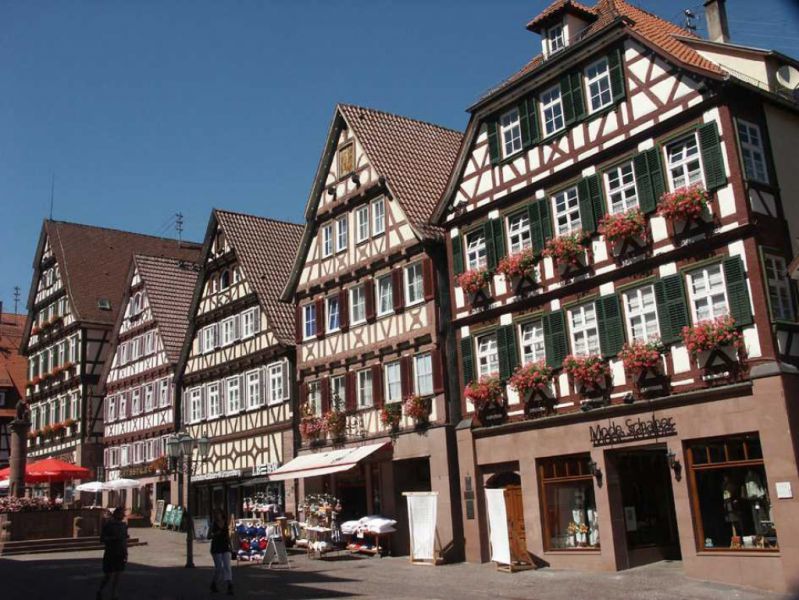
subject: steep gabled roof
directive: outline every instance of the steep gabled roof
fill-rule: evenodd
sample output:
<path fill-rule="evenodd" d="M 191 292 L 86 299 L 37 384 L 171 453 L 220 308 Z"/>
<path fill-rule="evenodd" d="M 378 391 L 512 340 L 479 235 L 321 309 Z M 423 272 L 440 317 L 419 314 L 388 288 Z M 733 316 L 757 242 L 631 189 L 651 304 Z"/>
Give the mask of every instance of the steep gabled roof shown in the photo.
<path fill-rule="evenodd" d="M 18 314 L 0 313 L 0 391 L 15 388 L 20 397 L 24 397 L 25 383 L 27 376 L 27 359 L 19 353 L 19 349 L 26 320 L 26 315 Z"/>
<path fill-rule="evenodd" d="M 573 0 L 556 0 L 535 17 L 527 24 L 526 28 L 531 31 L 537 31 L 542 24 L 559 13 L 569 11 L 580 15 L 585 18 L 592 18 L 596 16 L 596 11 L 592 8 Z"/>
<path fill-rule="evenodd" d="M 286 345 L 294 345 L 294 307 L 278 300 L 292 268 L 299 248 L 303 229 L 302 225 L 244 214 L 214 209 L 212 219 L 217 221 L 222 228 L 229 243 L 233 248 L 243 269 L 245 276 L 257 294 L 260 303 L 267 315 L 269 325 L 280 342 Z M 210 239 L 206 240 L 206 249 L 210 248 L 210 242 L 213 238 L 213 229 L 209 227 Z M 198 282 L 199 287 L 204 282 Z"/>
<path fill-rule="evenodd" d="M 31 286 L 28 302 L 29 313 L 32 307 L 38 283 L 39 267 L 45 239 L 49 239 L 51 247 L 59 268 L 61 279 L 67 291 L 74 317 L 78 321 L 113 325 L 117 320 L 122 298 L 126 290 L 128 271 L 133 255 L 138 253 L 156 256 L 166 256 L 191 260 L 200 248 L 198 244 L 105 228 L 59 221 L 45 220 L 33 266 L 35 274 Z M 101 310 L 98 305 L 99 299 L 107 299 L 111 305 L 111 310 Z M 30 314 L 26 326 L 23 344 L 27 344 L 32 314 Z"/>

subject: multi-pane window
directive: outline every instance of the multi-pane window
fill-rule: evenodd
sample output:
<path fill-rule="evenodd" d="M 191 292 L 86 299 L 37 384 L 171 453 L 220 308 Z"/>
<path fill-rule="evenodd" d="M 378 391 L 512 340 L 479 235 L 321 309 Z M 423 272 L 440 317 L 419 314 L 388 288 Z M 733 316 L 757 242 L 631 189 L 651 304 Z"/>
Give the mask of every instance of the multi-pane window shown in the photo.
<path fill-rule="evenodd" d="M 152 411 L 154 407 L 154 384 L 149 384 L 144 387 L 144 410 L 147 412 Z"/>
<path fill-rule="evenodd" d="M 154 332 L 150 331 L 145 336 L 145 342 L 144 351 L 145 355 L 151 355 L 155 350 L 155 337 Z"/>
<path fill-rule="evenodd" d="M 321 231 L 322 235 L 322 256 L 326 257 L 330 256 L 333 252 L 333 228 L 331 223 L 327 225 L 323 226 Z"/>
<path fill-rule="evenodd" d="M 314 302 L 303 306 L 303 315 L 304 325 L 303 330 L 305 340 L 316 335 L 316 308 Z"/>
<path fill-rule="evenodd" d="M 595 112 L 611 104 L 612 102 L 612 96 L 610 80 L 610 76 L 607 58 L 603 58 L 588 66 L 585 71 L 586 85 L 589 103 L 590 112 Z"/>
<path fill-rule="evenodd" d="M 160 381 L 159 388 L 159 407 L 167 407 L 169 403 L 170 381 L 168 377 Z"/>
<path fill-rule="evenodd" d="M 190 391 L 190 414 L 189 414 L 191 422 L 196 422 L 200 420 L 202 415 L 201 405 L 202 397 L 201 389 L 198 386 Z"/>
<path fill-rule="evenodd" d="M 628 337 L 629 341 L 646 342 L 659 337 L 659 328 L 654 286 L 648 285 L 624 292 L 624 302 L 627 321 Z"/>
<path fill-rule="evenodd" d="M 308 384 L 308 408 L 311 414 L 318 416 L 322 416 L 321 395 L 321 381 L 315 381 Z"/>
<path fill-rule="evenodd" d="M 348 244 L 348 217 L 345 215 L 336 221 L 336 251 L 339 252 L 345 250 Z"/>
<path fill-rule="evenodd" d="M 127 416 L 127 395 L 124 393 L 118 396 L 118 414 L 120 418 Z"/>
<path fill-rule="evenodd" d="M 482 377 L 498 373 L 499 369 L 499 362 L 497 346 L 497 339 L 496 334 L 488 334 L 477 338 L 478 375 Z"/>
<path fill-rule="evenodd" d="M 466 248 L 467 268 L 471 269 L 484 268 L 487 264 L 487 256 L 485 236 L 482 229 L 480 229 L 471 233 L 466 235 Z"/>
<path fill-rule="evenodd" d="M 696 134 L 692 134 L 668 145 L 666 149 L 669 179 L 672 191 L 685 186 L 704 183 L 699 149 Z"/>
<path fill-rule="evenodd" d="M 421 261 L 410 265 L 405 268 L 405 302 L 407 306 L 424 300 L 423 279 L 423 271 Z"/>
<path fill-rule="evenodd" d="M 772 316 L 774 320 L 793 320 L 793 304 L 791 298 L 791 294 L 785 261 L 782 257 L 769 254 L 764 254 L 764 260 L 769 297 Z"/>
<path fill-rule="evenodd" d="M 434 391 L 433 382 L 432 357 L 430 353 L 419 355 L 414 357 L 415 393 L 420 396 L 432 395 Z"/>
<path fill-rule="evenodd" d="M 226 414 L 233 414 L 239 412 L 241 408 L 241 401 L 240 380 L 238 376 L 227 378 L 226 383 L 226 399 L 227 401 Z"/>
<path fill-rule="evenodd" d="M 507 157 L 521 150 L 522 148 L 520 117 L 518 110 L 515 108 L 501 115 L 500 120 L 500 132 L 502 143 L 503 156 Z"/>
<path fill-rule="evenodd" d="M 241 318 L 241 332 L 242 338 L 245 338 L 254 335 L 255 331 L 255 321 L 258 314 L 258 308 L 243 312 Z"/>
<path fill-rule="evenodd" d="M 142 353 L 142 340 L 141 335 L 133 339 L 131 343 L 131 360 L 137 360 L 141 357 Z"/>
<path fill-rule="evenodd" d="M 393 296 L 392 279 L 390 275 L 386 275 L 377 279 L 377 312 L 378 316 L 387 314 L 393 312 Z"/>
<path fill-rule="evenodd" d="M 135 415 L 140 414 L 142 410 L 141 401 L 141 388 L 136 388 L 132 390 L 132 414 Z"/>
<path fill-rule="evenodd" d="M 513 254 L 532 247 L 532 243 L 528 213 L 526 211 L 509 217 L 507 221 L 508 238 L 510 253 Z"/>
<path fill-rule="evenodd" d="M 759 126 L 739 119 L 737 123 L 738 136 L 740 145 L 742 158 L 746 177 L 750 180 L 766 183 L 769 181 L 762 139 Z"/>
<path fill-rule="evenodd" d="M 552 200 L 553 203 L 557 235 L 564 235 L 580 229 L 582 225 L 579 208 L 578 191 L 576 185 L 553 195 Z"/>
<path fill-rule="evenodd" d="M 577 356 L 585 356 L 600 353 L 600 348 L 598 326 L 595 304 L 592 302 L 569 310 L 570 329 L 571 333 L 573 353 Z"/>
<path fill-rule="evenodd" d="M 400 361 L 395 361 L 385 364 L 385 380 L 386 402 L 398 402 L 402 401 L 401 370 Z"/>
<path fill-rule="evenodd" d="M 565 42 L 564 29 L 562 24 L 558 24 L 551 27 L 547 30 L 547 36 L 549 51 L 550 54 L 557 52 L 565 47 Z"/>
<path fill-rule="evenodd" d="M 214 418 L 220 416 L 222 412 L 221 400 L 219 390 L 219 383 L 210 383 L 206 388 L 208 411 L 208 418 Z"/>
<path fill-rule="evenodd" d="M 356 242 L 359 243 L 368 239 L 369 235 L 369 206 L 367 205 L 358 208 L 355 212 L 356 224 Z"/>
<path fill-rule="evenodd" d="M 261 392 L 261 387 L 260 370 L 255 370 L 247 373 L 246 377 L 247 393 L 247 404 L 248 408 L 253 408 L 262 405 L 263 403 Z"/>
<path fill-rule="evenodd" d="M 332 405 L 335 410 L 342 410 L 346 404 L 346 398 L 345 377 L 341 375 L 330 378 L 331 388 L 331 401 Z"/>
<path fill-rule="evenodd" d="M 223 346 L 225 346 L 233 343 L 235 339 L 235 317 L 229 317 L 221 322 L 221 341 Z"/>
<path fill-rule="evenodd" d="M 688 276 L 691 301 L 691 308 L 694 322 L 698 322 L 728 314 L 728 308 L 725 283 L 721 265 L 716 264 L 690 272 Z"/>
<path fill-rule="evenodd" d="M 116 405 L 115 396 L 112 395 L 107 397 L 107 418 L 109 422 L 113 422 L 116 417 Z"/>
<path fill-rule="evenodd" d="M 78 420 L 79 416 L 78 395 L 79 393 L 75 392 L 70 395 L 70 417 L 74 420 Z"/>
<path fill-rule="evenodd" d="M 269 384 L 269 399 L 270 403 L 276 403 L 284 400 L 284 369 L 282 363 L 271 364 L 268 368 Z"/>
<path fill-rule="evenodd" d="M 385 204 L 383 198 L 379 198 L 371 203 L 372 219 L 372 235 L 377 235 L 382 234 L 385 230 Z"/>
<path fill-rule="evenodd" d="M 340 320 L 339 299 L 337 295 L 326 299 L 327 309 L 326 308 L 327 320 L 327 332 L 337 331 L 340 327 Z"/>
<path fill-rule="evenodd" d="M 74 363 L 78 361 L 77 348 L 77 342 L 78 338 L 76 334 L 70 337 L 69 344 L 69 361 Z"/>
<path fill-rule="evenodd" d="M 202 330 L 203 340 L 203 347 L 206 352 L 212 352 L 216 344 L 216 329 L 215 325 L 209 325 Z"/>
<path fill-rule="evenodd" d="M 357 372 L 357 398 L 359 407 L 367 407 L 372 406 L 373 402 L 372 377 L 372 373 L 371 369 L 366 369 Z"/>
<path fill-rule="evenodd" d="M 521 351 L 522 364 L 540 361 L 545 359 L 545 346 L 543 324 L 541 320 L 538 320 L 530 322 L 524 323 L 520 326 Z"/>
<path fill-rule="evenodd" d="M 350 289 L 350 321 L 353 325 L 361 323 L 366 320 L 366 297 L 364 285 L 360 285 Z"/>
<path fill-rule="evenodd" d="M 564 128 L 565 124 L 563 113 L 563 109 L 560 85 L 556 85 L 543 92 L 540 97 L 541 107 L 541 111 L 545 134 L 550 135 Z"/>
<path fill-rule="evenodd" d="M 605 179 L 610 208 L 610 213 L 622 213 L 638 206 L 638 202 L 633 165 L 631 161 L 612 168 L 605 172 Z"/>

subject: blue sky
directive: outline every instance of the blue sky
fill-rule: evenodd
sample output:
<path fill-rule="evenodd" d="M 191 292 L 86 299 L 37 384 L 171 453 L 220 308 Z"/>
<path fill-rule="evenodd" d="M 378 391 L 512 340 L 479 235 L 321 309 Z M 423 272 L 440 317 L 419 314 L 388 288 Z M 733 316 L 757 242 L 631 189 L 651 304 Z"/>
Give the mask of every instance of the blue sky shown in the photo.
<path fill-rule="evenodd" d="M 464 110 L 480 93 L 520 67 L 539 50 L 539 38 L 523 29 L 525 23 L 550 2 L 534 0 L 415 0 L 179 1 L 175 0 L 38 2 L 0 0 L 0 241 L 0 299 L 11 309 L 14 285 L 21 286 L 23 307 L 30 283 L 31 265 L 42 219 L 48 215 L 52 173 L 55 178 L 54 218 L 155 234 L 169 232 L 174 213 L 183 212 L 186 238 L 200 240 L 213 206 L 299 222 L 336 101 L 358 103 L 462 129 L 468 120 Z M 733 42 L 772 48 L 799 57 L 799 13 L 793 0 L 727 0 Z M 702 15 L 701 0 L 640 0 L 640 6 L 675 21 L 684 7 Z"/>

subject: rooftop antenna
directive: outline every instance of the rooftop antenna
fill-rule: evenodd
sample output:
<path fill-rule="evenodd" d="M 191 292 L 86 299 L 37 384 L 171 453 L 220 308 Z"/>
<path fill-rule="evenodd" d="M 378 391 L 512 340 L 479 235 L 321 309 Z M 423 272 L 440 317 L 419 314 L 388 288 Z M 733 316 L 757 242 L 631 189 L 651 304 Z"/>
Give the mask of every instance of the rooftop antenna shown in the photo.
<path fill-rule="evenodd" d="M 695 33 L 697 28 L 695 20 L 696 16 L 694 12 L 690 9 L 686 9 L 683 11 L 684 17 L 684 28 L 694 33 Z"/>
<path fill-rule="evenodd" d="M 20 298 L 20 286 L 16 286 L 12 289 L 14 289 L 14 313 L 19 315 L 18 310 L 18 305 Z"/>
<path fill-rule="evenodd" d="M 53 218 L 54 196 L 54 173 L 51 173 L 50 207 L 49 216 L 50 220 L 54 219 Z"/>
<path fill-rule="evenodd" d="M 182 242 L 183 222 L 183 213 L 179 212 L 175 214 L 176 220 L 175 227 L 178 234 L 179 246 Z"/>

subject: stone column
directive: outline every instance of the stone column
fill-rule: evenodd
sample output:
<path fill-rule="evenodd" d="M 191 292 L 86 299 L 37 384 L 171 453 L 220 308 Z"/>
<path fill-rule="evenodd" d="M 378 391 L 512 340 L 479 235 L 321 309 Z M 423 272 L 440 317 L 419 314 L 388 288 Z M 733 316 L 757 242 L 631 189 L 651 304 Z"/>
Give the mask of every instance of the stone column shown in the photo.
<path fill-rule="evenodd" d="M 22 417 L 14 420 L 10 423 L 11 435 L 9 486 L 9 496 L 19 498 L 25 496 L 25 478 L 27 447 L 27 436 L 31 426 L 30 419 L 28 413 L 24 413 Z"/>

